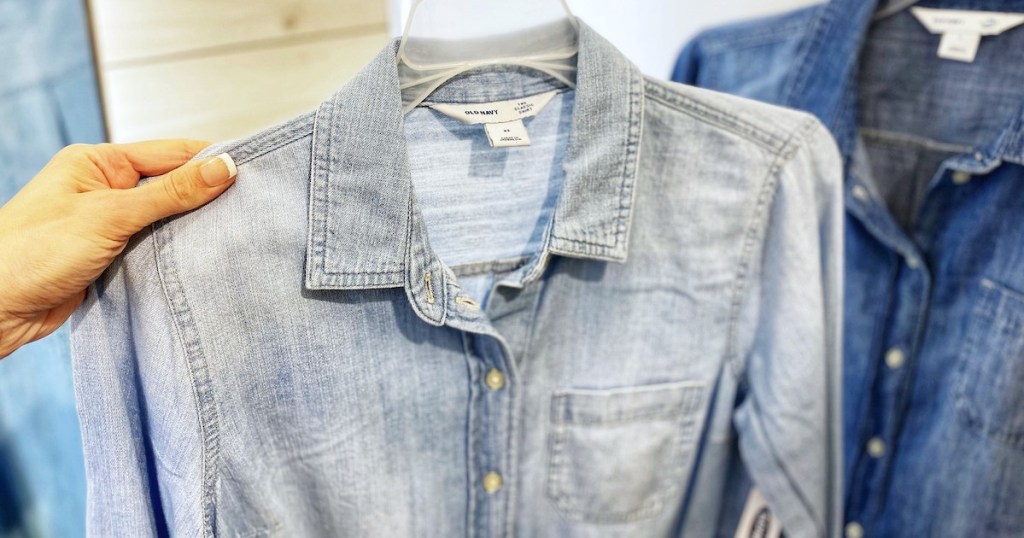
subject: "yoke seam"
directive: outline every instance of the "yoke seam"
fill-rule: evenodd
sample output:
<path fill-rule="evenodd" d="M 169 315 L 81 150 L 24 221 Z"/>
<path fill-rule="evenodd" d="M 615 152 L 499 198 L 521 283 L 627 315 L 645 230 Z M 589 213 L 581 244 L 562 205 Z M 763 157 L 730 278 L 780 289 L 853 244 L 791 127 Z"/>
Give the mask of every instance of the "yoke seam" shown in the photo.
<path fill-rule="evenodd" d="M 752 141 L 771 151 L 781 151 L 789 140 L 781 138 L 775 134 L 765 130 L 754 124 L 743 120 L 736 116 L 691 98 L 667 91 L 654 83 L 648 82 L 648 97 L 673 109 L 691 116 L 706 123 L 719 127 Z"/>

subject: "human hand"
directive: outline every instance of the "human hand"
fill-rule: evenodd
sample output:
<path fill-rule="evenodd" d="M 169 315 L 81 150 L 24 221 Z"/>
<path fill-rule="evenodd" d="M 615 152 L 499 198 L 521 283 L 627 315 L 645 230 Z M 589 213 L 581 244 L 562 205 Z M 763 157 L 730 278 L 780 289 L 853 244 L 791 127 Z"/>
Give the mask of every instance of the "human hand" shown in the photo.
<path fill-rule="evenodd" d="M 0 360 L 20 346 L 47 336 L 63 324 L 84 299 L 87 286 L 98 277 L 124 248 L 132 235 L 155 221 L 199 207 L 220 195 L 234 182 L 235 164 L 227 154 L 193 162 L 187 162 L 209 143 L 187 140 L 162 140 L 125 144 L 74 145 L 63 149 L 20 191 L 0 211 Z M 137 188 L 140 177 L 165 174 Z"/>

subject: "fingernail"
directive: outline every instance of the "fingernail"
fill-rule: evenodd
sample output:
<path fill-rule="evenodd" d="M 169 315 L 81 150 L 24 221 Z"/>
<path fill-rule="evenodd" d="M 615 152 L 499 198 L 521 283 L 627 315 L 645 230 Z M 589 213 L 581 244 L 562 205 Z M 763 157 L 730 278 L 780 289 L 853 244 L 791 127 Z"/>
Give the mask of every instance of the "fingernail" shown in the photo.
<path fill-rule="evenodd" d="M 208 159 L 200 168 L 200 174 L 204 183 L 211 187 L 219 186 L 237 175 L 237 170 L 236 166 L 232 158 L 226 153 L 221 154 Z"/>

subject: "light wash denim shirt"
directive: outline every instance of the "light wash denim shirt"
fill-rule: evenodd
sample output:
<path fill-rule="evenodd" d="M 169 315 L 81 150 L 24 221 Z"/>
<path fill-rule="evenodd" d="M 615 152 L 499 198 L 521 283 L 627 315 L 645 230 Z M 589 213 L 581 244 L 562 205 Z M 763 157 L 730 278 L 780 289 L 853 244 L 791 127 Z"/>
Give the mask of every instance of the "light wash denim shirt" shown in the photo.
<path fill-rule="evenodd" d="M 459 76 L 430 95 L 430 103 L 482 103 L 559 92 L 527 125 L 531 147 L 490 148 L 481 125 L 465 125 L 424 105 L 403 117 L 394 41 L 335 95 L 312 112 L 240 141 L 217 145 L 204 154 L 230 152 L 239 167 L 237 184 L 203 209 L 160 223 L 136 238 L 94 288 L 73 321 L 75 369 L 89 480 L 89 529 L 92 535 L 282 536 L 730 536 L 753 482 L 792 536 L 824 536 L 837 531 L 840 493 L 839 369 L 841 238 L 840 158 L 827 131 L 810 115 L 645 77 L 603 38 L 581 22 L 576 89 L 524 68 L 492 67 Z"/>
<path fill-rule="evenodd" d="M 105 137 L 83 2 L 76 0 L 0 0 L 0 206 L 16 194 L 61 148 L 72 143 L 100 143 Z M 0 362 L 0 538 L 64 537 L 73 538 L 84 535 L 86 492 L 82 447 L 72 381 L 69 332 L 65 326 L 43 340 L 24 346 Z M 0 282 L 0 293 L 4 293 L 7 282 Z"/>
<path fill-rule="evenodd" d="M 1024 28 L 983 38 L 973 63 L 937 58 L 940 36 L 929 33 L 908 10 L 871 24 L 877 3 L 860 0 L 836 0 L 822 6 L 705 32 L 687 47 L 676 69 L 677 80 L 812 111 L 834 132 L 846 160 L 846 260 L 844 361 L 846 513 L 848 536 L 1024 537 L 1024 252 Z M 918 1 L 921 7 L 1024 13 L 1024 2 L 988 0 Z"/>

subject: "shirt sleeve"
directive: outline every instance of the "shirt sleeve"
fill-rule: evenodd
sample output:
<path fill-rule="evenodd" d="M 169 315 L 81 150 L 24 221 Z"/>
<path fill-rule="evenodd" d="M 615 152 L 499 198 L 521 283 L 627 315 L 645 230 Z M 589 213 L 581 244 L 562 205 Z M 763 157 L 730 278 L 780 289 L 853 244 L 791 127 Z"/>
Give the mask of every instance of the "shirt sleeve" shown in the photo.
<path fill-rule="evenodd" d="M 92 536 L 156 536 L 159 499 L 151 474 L 152 467 L 141 410 L 145 407 L 139 381 L 140 373 L 135 347 L 126 263 L 122 256 L 89 289 L 85 302 L 71 318 L 71 345 L 76 398 L 81 426 L 87 481 L 87 535 Z"/>
<path fill-rule="evenodd" d="M 762 217 L 763 242 L 752 249 L 747 271 L 749 282 L 738 317 L 738 335 L 749 335 L 739 349 L 741 398 L 734 415 L 742 457 L 753 481 L 782 523 L 788 537 L 840 535 L 842 494 L 841 471 L 841 341 L 843 237 L 842 166 L 835 144 L 825 128 L 816 120 L 810 119 L 794 137 L 795 150 L 787 161 L 779 163 Z"/>
<path fill-rule="evenodd" d="M 698 85 L 698 75 L 700 68 L 700 53 L 701 45 L 700 34 L 686 44 L 683 48 L 678 57 L 672 72 L 671 77 L 672 81 L 690 85 Z"/>

